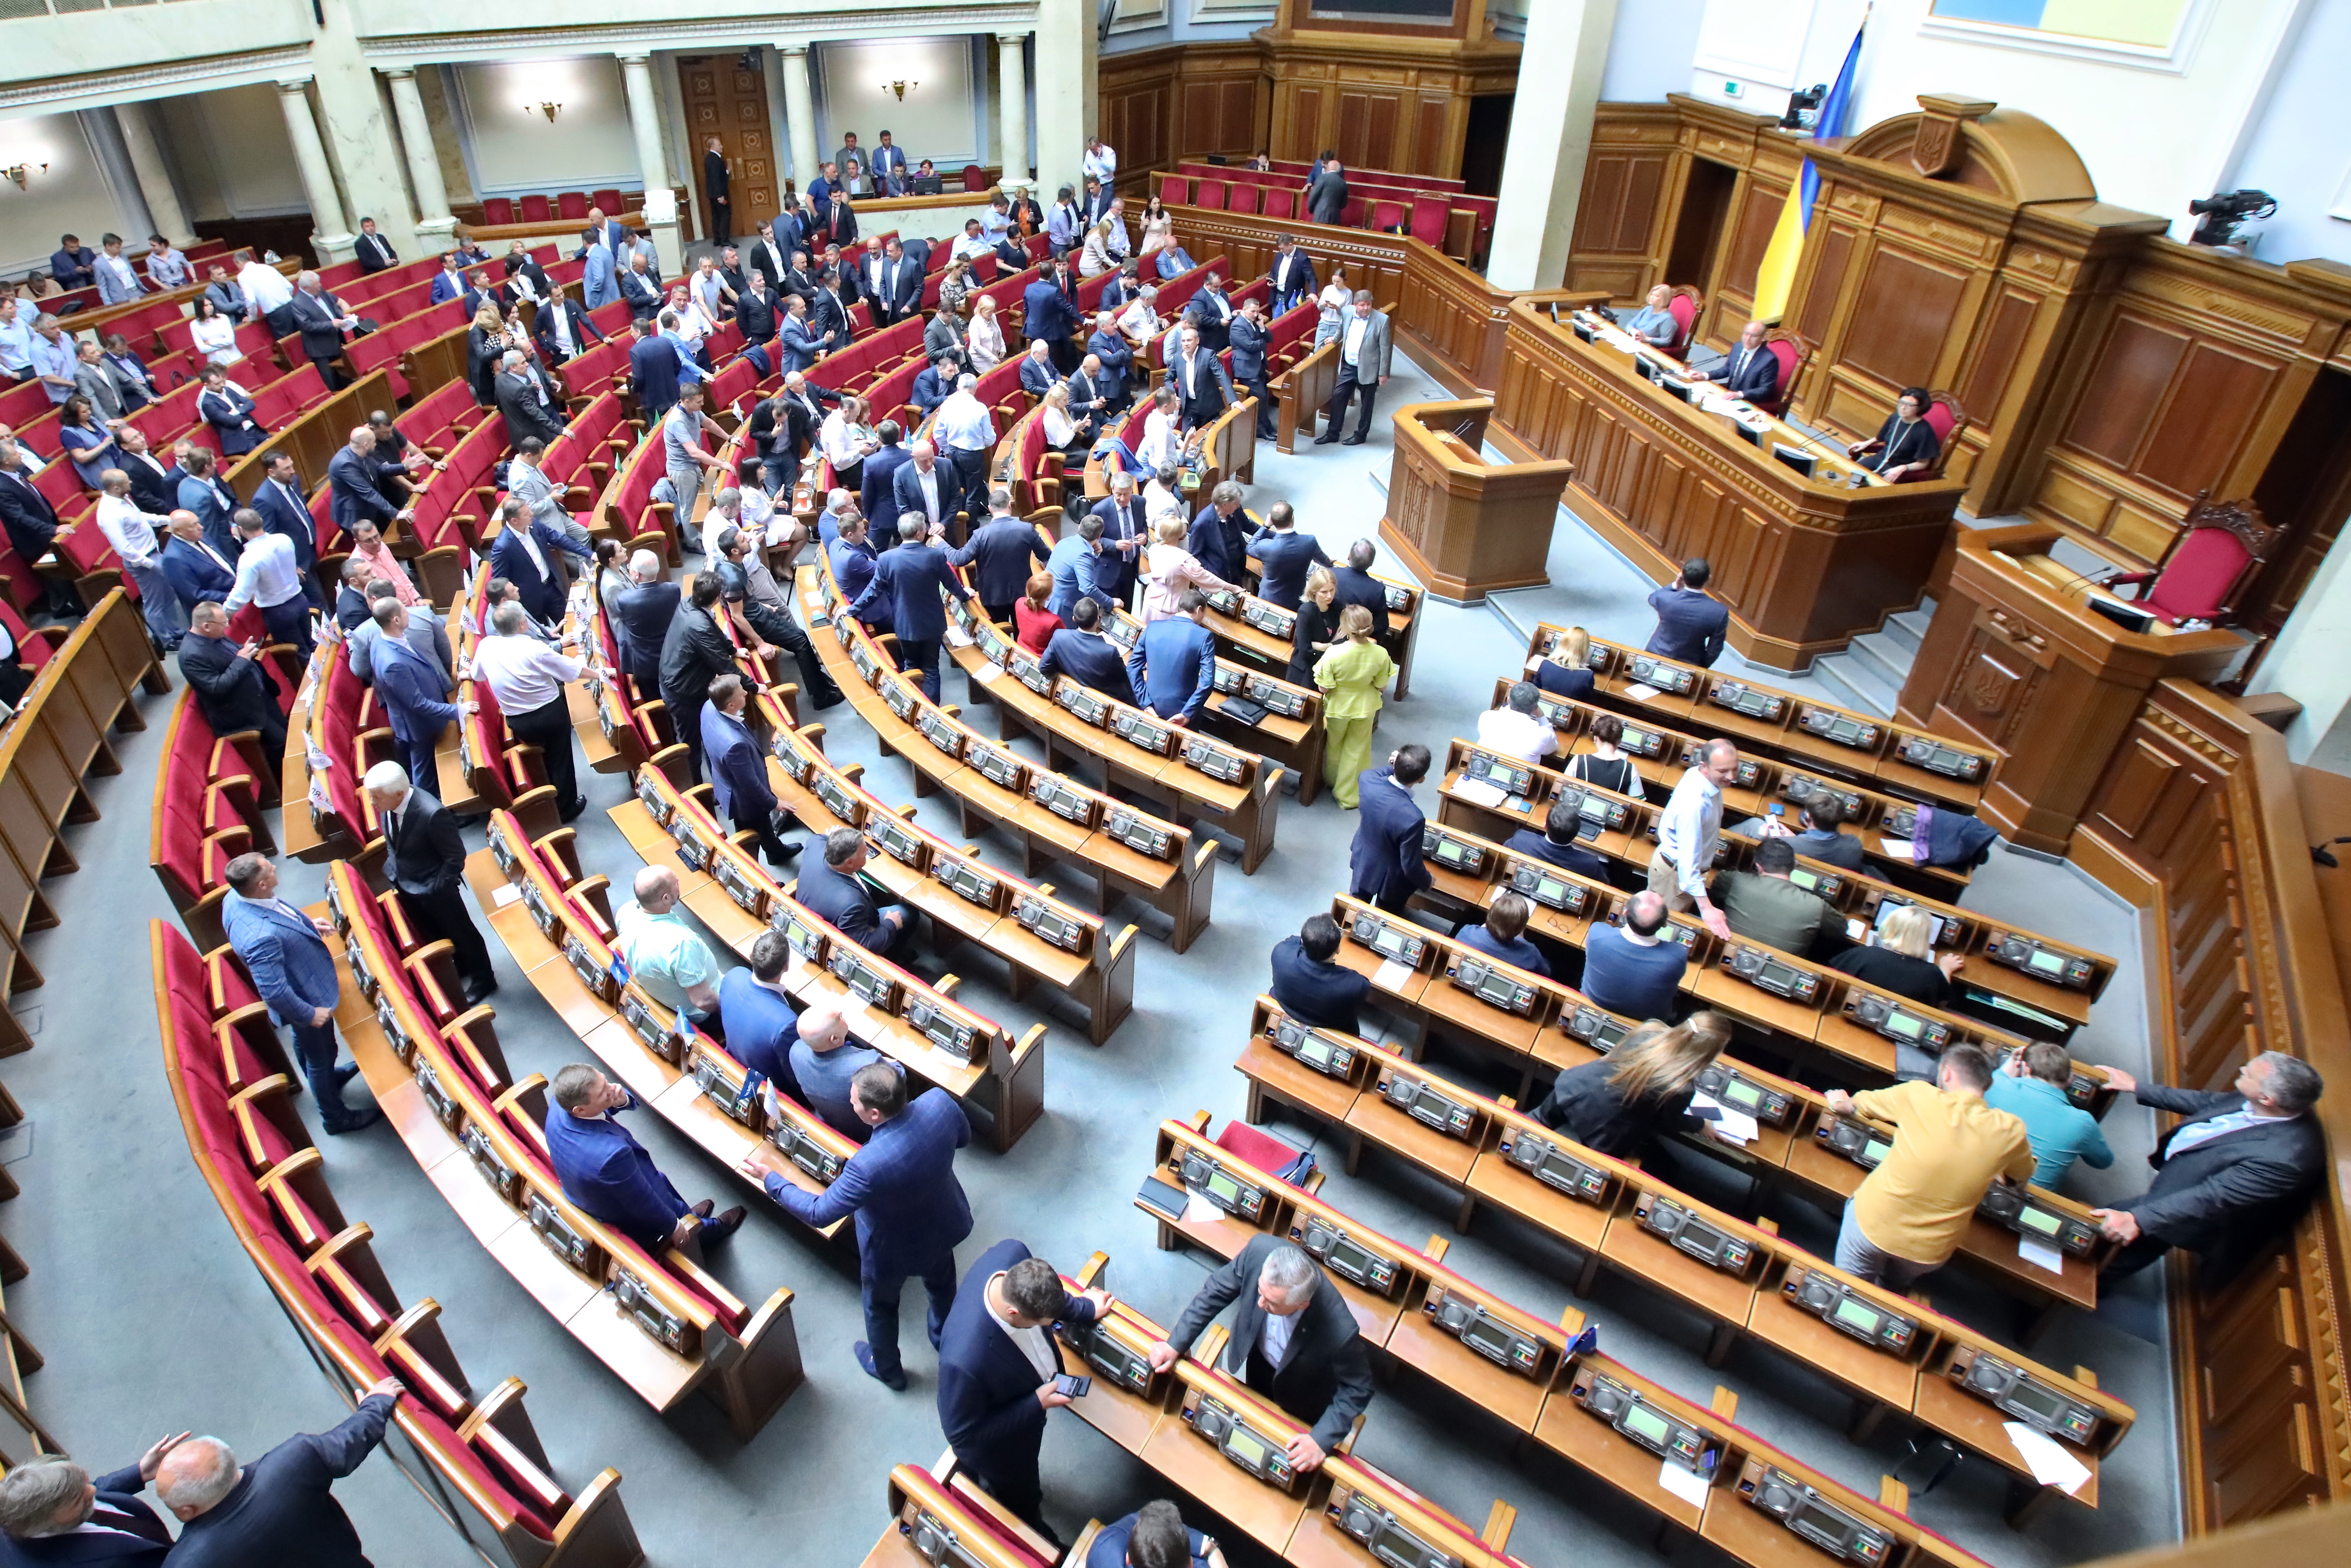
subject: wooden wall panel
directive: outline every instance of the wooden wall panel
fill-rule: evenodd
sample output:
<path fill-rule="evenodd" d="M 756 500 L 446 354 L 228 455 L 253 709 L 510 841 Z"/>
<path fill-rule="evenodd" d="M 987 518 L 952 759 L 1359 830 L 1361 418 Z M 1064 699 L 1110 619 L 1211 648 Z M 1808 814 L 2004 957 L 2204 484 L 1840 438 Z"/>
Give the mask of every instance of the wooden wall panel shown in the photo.
<path fill-rule="evenodd" d="M 1816 235 L 1807 235 L 1807 252 L 1816 252 L 1810 287 L 1805 291 L 1797 319 L 1796 331 L 1807 340 L 1817 343 L 1828 337 L 1850 267 L 1856 233 L 1846 224 L 1823 217 Z"/>
<path fill-rule="evenodd" d="M 1583 199 L 1579 204 L 1572 248 L 1580 253 L 1623 256 L 1644 255 L 1656 220 L 1669 155 L 1661 152 L 1594 152 L 1587 166 Z"/>
<path fill-rule="evenodd" d="M 1735 210 L 1716 292 L 1729 291 L 1751 301 L 1757 275 L 1785 204 L 1787 190 L 1756 182 L 1748 184 Z"/>
<path fill-rule="evenodd" d="M 2064 439 L 2066 444 L 2120 467 L 2129 466 L 2173 383 L 2192 340 L 2189 333 L 2175 327 L 2124 314 L 2117 317 L 2088 378 L 2099 390 L 2097 395 L 2083 398 Z"/>
<path fill-rule="evenodd" d="M 1662 274 L 1669 193 L 1678 185 L 1675 172 L 1680 131 L 1676 110 L 1669 104 L 1604 105 L 1595 119 L 1562 287 L 1573 290 L 1605 290 L 1614 300 L 1637 300 Z"/>
<path fill-rule="evenodd" d="M 2035 296 L 2012 289 L 1999 289 L 1991 304 L 1986 326 L 1976 348 L 1973 362 L 1959 384 L 1958 393 L 1964 408 L 1998 407 L 2023 353 L 2041 300 Z"/>
<path fill-rule="evenodd" d="M 2202 342 L 2191 349 L 2181 368 L 2169 405 L 2152 431 L 2137 465 L 2138 476 L 2186 505 L 2199 491 L 2214 486 L 2241 451 L 2283 368 L 2277 360 L 2258 358 L 2219 344 Z"/>
<path fill-rule="evenodd" d="M 1855 298 L 1852 324 L 1845 334 L 1844 361 L 1896 387 L 1930 383 L 1941 347 L 1950 329 L 1966 288 L 1967 276 L 1951 267 L 1882 245 L 1873 253 Z"/>

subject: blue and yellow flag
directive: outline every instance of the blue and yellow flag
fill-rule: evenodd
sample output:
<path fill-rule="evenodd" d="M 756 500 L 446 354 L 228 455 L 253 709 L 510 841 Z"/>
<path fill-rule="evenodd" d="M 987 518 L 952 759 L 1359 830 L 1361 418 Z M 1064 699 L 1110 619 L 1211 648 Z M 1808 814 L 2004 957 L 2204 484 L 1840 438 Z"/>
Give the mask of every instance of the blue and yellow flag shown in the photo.
<path fill-rule="evenodd" d="M 1789 193 L 1757 274 L 1752 318 L 1767 322 L 1779 322 L 1784 314 L 1820 183 L 1819 171 L 1807 156 Z M 1823 141 L 1845 135 L 1851 110 L 1858 57 L 1866 23 L 1857 30 L 1834 82 L 1821 105 L 1812 140 Z"/>

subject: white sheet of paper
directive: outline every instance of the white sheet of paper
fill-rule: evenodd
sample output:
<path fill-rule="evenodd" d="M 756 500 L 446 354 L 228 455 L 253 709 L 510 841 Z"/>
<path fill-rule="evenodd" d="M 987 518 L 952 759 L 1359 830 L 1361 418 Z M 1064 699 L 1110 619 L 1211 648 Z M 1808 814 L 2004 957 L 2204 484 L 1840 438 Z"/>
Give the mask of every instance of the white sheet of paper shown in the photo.
<path fill-rule="evenodd" d="M 2001 1426 L 2035 1479 L 2043 1484 L 2052 1486 L 2070 1494 L 2076 1491 L 2092 1472 L 2056 1440 L 2018 1421 L 2006 1421 Z"/>
<path fill-rule="evenodd" d="M 1536 674 L 1541 666 L 1543 660 L 1539 657 L 1527 659 L 1524 665 L 1524 672 L 1531 675 Z"/>
<path fill-rule="evenodd" d="M 1457 797 L 1490 809 L 1499 809 L 1508 798 L 1505 791 L 1498 787 L 1481 780 L 1463 779 L 1453 787 Z"/>
<path fill-rule="evenodd" d="M 1740 1144 L 1752 1143 L 1760 1134 L 1760 1124 L 1752 1115 L 1725 1105 L 1709 1095 L 1701 1092 L 1692 1094 L 1692 1109 L 1708 1109 L 1718 1113 L 1713 1125 L 1718 1133 Z"/>
<path fill-rule="evenodd" d="M 1914 841 L 1882 836 L 1879 841 L 1880 852 L 1886 855 L 1907 860 L 1915 858 L 1915 847 Z"/>
<path fill-rule="evenodd" d="M 2064 1255 L 2060 1249 L 2032 1239 L 2020 1236 L 2018 1241 L 2018 1254 L 2021 1259 L 2050 1272 L 2062 1275 L 2064 1271 Z"/>
<path fill-rule="evenodd" d="M 852 993 L 842 998 L 840 1006 L 841 1013 L 850 1033 L 862 1040 L 870 1039 L 870 1028 L 872 1018 L 872 1009 L 862 998 Z"/>
<path fill-rule="evenodd" d="M 1669 1459 L 1661 1462 L 1658 1483 L 1661 1489 L 1684 1500 L 1697 1506 L 1702 1506 L 1706 1503 L 1708 1486 L 1707 1479 Z"/>
<path fill-rule="evenodd" d="M 1223 1218 L 1223 1211 L 1217 1208 L 1199 1194 L 1187 1190 L 1186 1201 L 1181 1218 L 1187 1222 L 1203 1224 L 1213 1223 Z"/>
<path fill-rule="evenodd" d="M 523 895 L 520 888 L 513 884 L 507 884 L 499 887 L 493 892 L 493 899 L 494 906 L 502 908 L 520 900 Z"/>
<path fill-rule="evenodd" d="M 1622 695 L 1629 698 L 1646 702 L 1660 695 L 1659 689 L 1642 683 L 1634 683 L 1624 689 Z"/>
<path fill-rule="evenodd" d="M 1415 972 L 1399 962 L 1391 960 L 1383 963 L 1372 977 L 1374 985 L 1390 991 L 1400 991 Z"/>
<path fill-rule="evenodd" d="M 991 684 L 1004 676 L 1006 672 L 1003 666 L 992 661 L 983 663 L 970 673 L 972 678 L 979 681 L 983 684 Z"/>
<path fill-rule="evenodd" d="M 973 639 L 957 625 L 951 622 L 945 628 L 943 637 L 948 647 L 960 649 L 973 645 Z"/>

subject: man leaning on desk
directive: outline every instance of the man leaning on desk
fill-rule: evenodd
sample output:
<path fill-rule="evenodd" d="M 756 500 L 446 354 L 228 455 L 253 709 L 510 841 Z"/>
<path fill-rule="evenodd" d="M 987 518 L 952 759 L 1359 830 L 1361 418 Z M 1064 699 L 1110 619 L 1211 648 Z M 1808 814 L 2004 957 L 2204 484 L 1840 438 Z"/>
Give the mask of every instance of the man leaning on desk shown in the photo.
<path fill-rule="evenodd" d="M 1148 1357 L 1155 1371 L 1166 1372 L 1227 1304 L 1241 1301 L 1218 1366 L 1311 1427 L 1289 1443 L 1286 1455 L 1299 1472 L 1312 1471 L 1349 1432 L 1374 1392 L 1370 1362 L 1353 1312 L 1336 1287 L 1304 1251 L 1285 1240 L 1263 1234 L 1251 1239 L 1228 1265 L 1212 1272 L 1177 1322 L 1168 1339 L 1152 1346 Z"/>

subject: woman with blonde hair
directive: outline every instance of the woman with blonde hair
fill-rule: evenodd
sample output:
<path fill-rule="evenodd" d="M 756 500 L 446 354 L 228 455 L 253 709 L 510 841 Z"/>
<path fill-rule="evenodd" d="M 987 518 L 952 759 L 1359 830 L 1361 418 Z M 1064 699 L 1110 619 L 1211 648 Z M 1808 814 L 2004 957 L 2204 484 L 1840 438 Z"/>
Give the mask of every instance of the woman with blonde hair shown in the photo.
<path fill-rule="evenodd" d="M 1091 278 L 1116 269 L 1119 264 L 1111 248 L 1113 225 L 1109 218 L 1103 218 L 1088 232 L 1077 267 L 1081 278 Z"/>
<path fill-rule="evenodd" d="M 466 338 L 468 372 L 467 379 L 478 404 L 485 407 L 495 407 L 495 379 L 501 356 L 511 344 L 507 341 L 505 320 L 496 304 L 486 297 L 477 308 Z"/>
<path fill-rule="evenodd" d="M 1371 765 L 1373 739 L 1384 686 L 1396 672 L 1394 662 L 1374 638 L 1370 611 L 1358 603 L 1343 608 L 1337 625 L 1342 641 L 1332 643 L 1313 668 L 1314 684 L 1323 692 L 1326 735 L 1325 776 L 1343 809 L 1355 810 L 1359 802 L 1359 778 Z"/>
<path fill-rule="evenodd" d="M 1538 688 L 1546 694 L 1577 701 L 1590 702 L 1594 686 L 1594 678 L 1588 666 L 1591 639 L 1587 632 L 1580 626 L 1568 628 L 1557 635 L 1549 652 L 1537 663 L 1531 676 Z"/>
<path fill-rule="evenodd" d="M 1006 353 L 1006 345 L 1000 324 L 998 319 L 996 300 L 988 295 L 979 294 L 972 298 L 970 318 L 966 335 L 966 348 L 974 375 L 984 375 L 1002 361 Z"/>
<path fill-rule="evenodd" d="M 1962 961 L 1957 953 L 1933 956 L 1931 942 L 1938 917 L 1914 904 L 1905 904 L 1882 912 L 1866 945 L 1851 948 L 1834 960 L 1831 967 L 1875 988 L 1934 1008 L 1949 1007 L 1950 998 L 1949 977 L 1960 968 Z"/>
<path fill-rule="evenodd" d="M 1330 567 L 1316 566 L 1310 571 L 1295 617 L 1292 653 L 1283 679 L 1301 687 L 1313 685 L 1313 667 L 1339 637 L 1335 579 Z"/>
<path fill-rule="evenodd" d="M 1150 526 L 1152 540 L 1144 555 L 1142 620 L 1146 624 L 1178 613 L 1184 590 L 1239 591 L 1237 587 L 1210 572 L 1185 547 L 1189 528 L 1179 509 L 1157 513 Z"/>
<path fill-rule="evenodd" d="M 944 271 L 939 292 L 939 306 L 960 313 L 967 297 L 975 287 L 968 257 L 957 257 L 950 260 Z"/>
<path fill-rule="evenodd" d="M 1662 1135 L 1710 1128 L 1711 1124 L 1688 1110 L 1699 1073 L 1715 1060 L 1730 1037 L 1727 1021 L 1719 1014 L 1703 1010 L 1677 1026 L 1651 1019 L 1632 1030 L 1607 1056 L 1562 1072 L 1531 1114 L 1547 1127 L 1596 1152 L 1630 1159 L 1654 1155 Z"/>
<path fill-rule="evenodd" d="M 1062 452 L 1065 457 L 1083 460 L 1092 437 L 1092 421 L 1091 416 L 1081 420 L 1071 417 L 1070 386 L 1064 382 L 1056 382 L 1047 392 L 1042 401 L 1040 416 L 1048 444 Z"/>

